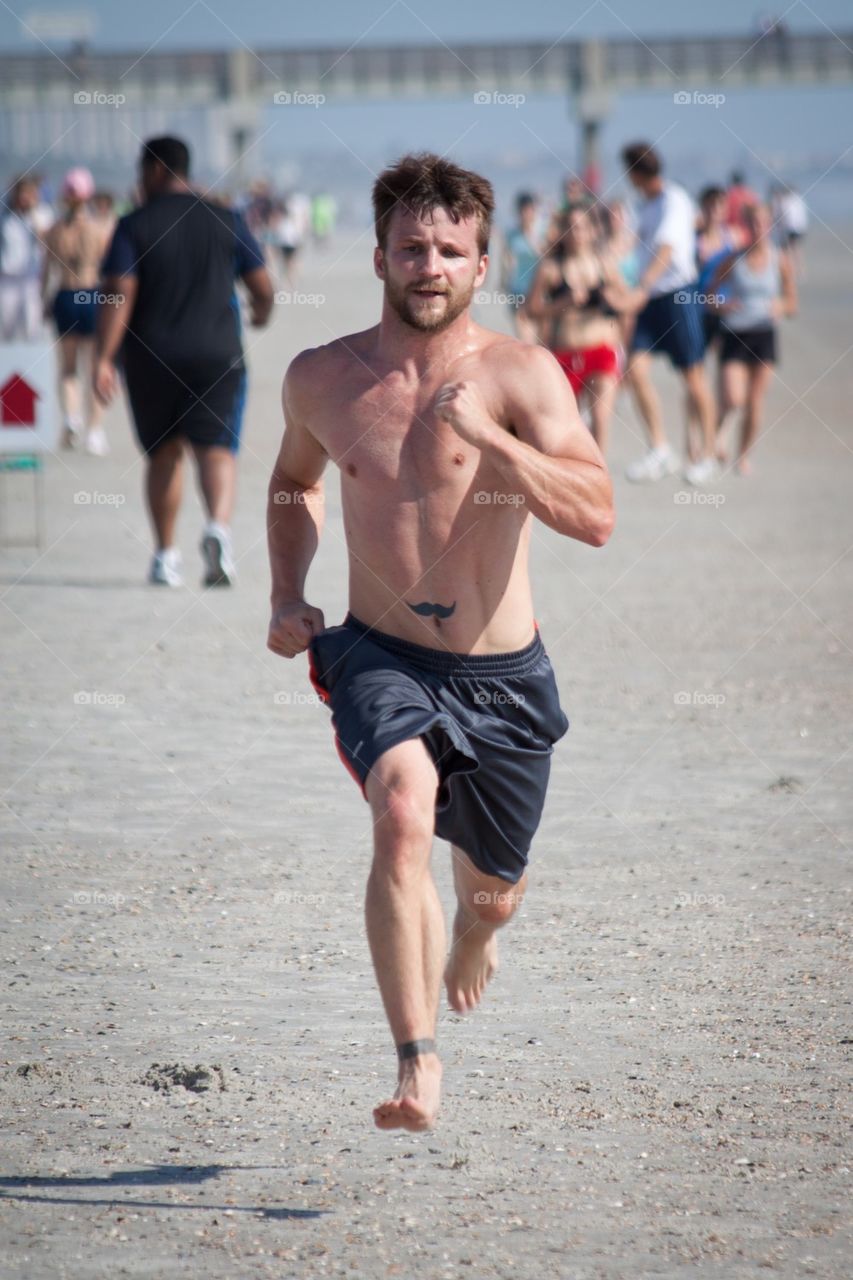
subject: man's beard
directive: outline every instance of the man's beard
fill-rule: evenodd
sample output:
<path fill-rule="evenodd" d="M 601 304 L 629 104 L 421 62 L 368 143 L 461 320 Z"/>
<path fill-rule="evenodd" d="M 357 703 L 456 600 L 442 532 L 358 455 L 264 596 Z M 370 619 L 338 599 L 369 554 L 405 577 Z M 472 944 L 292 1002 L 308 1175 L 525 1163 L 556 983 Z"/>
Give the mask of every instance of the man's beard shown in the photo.
<path fill-rule="evenodd" d="M 440 291 L 449 300 L 443 312 L 432 314 L 416 311 L 412 304 L 410 292 L 393 284 L 390 280 L 385 280 L 385 297 L 392 308 L 403 322 L 419 332 L 428 333 L 438 333 L 451 325 L 469 306 L 474 292 L 473 280 L 468 288 L 457 291 L 444 290 Z"/>

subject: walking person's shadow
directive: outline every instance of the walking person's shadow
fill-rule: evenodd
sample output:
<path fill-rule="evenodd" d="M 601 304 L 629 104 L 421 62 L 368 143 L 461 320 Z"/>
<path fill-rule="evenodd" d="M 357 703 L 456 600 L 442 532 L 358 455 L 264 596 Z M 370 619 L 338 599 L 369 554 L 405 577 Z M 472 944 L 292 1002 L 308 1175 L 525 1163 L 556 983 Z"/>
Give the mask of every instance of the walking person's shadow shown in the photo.
<path fill-rule="evenodd" d="M 201 1203 L 192 1205 L 148 1199 L 132 1200 L 120 1195 L 97 1198 L 63 1195 L 24 1194 L 27 1188 L 61 1191 L 75 1188 L 114 1189 L 133 1187 L 161 1187 L 169 1185 L 200 1185 L 216 1178 L 224 1172 L 266 1169 L 278 1166 L 180 1165 L 162 1164 L 145 1168 L 116 1171 L 104 1176 L 77 1177 L 60 1175 L 0 1175 L 0 1199 L 45 1203 L 134 1207 L 146 1209 L 195 1210 L 213 1210 L 257 1214 L 269 1219 L 313 1219 L 324 1215 L 325 1210 L 278 1208 L 263 1206 Z"/>

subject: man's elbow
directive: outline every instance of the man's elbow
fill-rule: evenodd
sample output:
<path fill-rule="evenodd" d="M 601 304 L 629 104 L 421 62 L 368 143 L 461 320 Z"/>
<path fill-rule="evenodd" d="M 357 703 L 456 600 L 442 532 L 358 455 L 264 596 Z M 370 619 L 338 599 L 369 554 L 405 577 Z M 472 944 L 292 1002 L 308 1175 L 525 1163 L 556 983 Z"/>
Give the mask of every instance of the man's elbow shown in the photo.
<path fill-rule="evenodd" d="M 316 507 L 323 503 L 323 486 L 322 481 L 307 485 L 276 468 L 273 472 L 268 487 L 268 501 L 270 506 L 297 506 Z"/>
<path fill-rule="evenodd" d="M 615 526 L 615 514 L 612 507 L 605 512 L 599 513 L 591 523 L 587 539 L 590 546 L 597 547 L 603 547 L 608 541 Z"/>
<path fill-rule="evenodd" d="M 603 547 L 608 541 L 615 526 L 615 511 L 612 498 L 612 494 L 608 483 L 608 491 L 590 514 L 586 540 L 592 547 Z"/>
<path fill-rule="evenodd" d="M 268 323 L 273 309 L 274 297 L 271 287 L 268 291 L 260 292 L 253 294 L 251 305 L 253 326 L 262 327 Z"/>

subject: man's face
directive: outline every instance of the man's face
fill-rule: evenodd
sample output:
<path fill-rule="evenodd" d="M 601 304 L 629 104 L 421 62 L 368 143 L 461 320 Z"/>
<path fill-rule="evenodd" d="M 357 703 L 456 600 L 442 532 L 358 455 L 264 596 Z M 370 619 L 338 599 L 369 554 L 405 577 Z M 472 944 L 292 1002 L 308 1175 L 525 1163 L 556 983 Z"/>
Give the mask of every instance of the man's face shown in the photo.
<path fill-rule="evenodd" d="M 439 206 L 421 219 L 399 206 L 391 217 L 385 249 L 377 247 L 374 253 L 374 266 L 377 276 L 384 281 L 386 299 L 398 316 L 410 327 L 424 333 L 438 332 L 447 327 L 468 308 L 475 288 L 485 280 L 489 257 L 480 253 L 477 239 L 478 223 L 474 217 L 454 223 L 445 208 Z"/>
<path fill-rule="evenodd" d="M 719 222 L 724 220 L 726 209 L 726 200 L 724 196 L 712 197 L 706 204 L 705 209 L 707 218 L 709 222 Z"/>
<path fill-rule="evenodd" d="M 38 190 L 34 183 L 23 183 L 17 188 L 16 197 L 16 201 L 17 207 L 20 212 L 28 212 L 35 208 L 38 202 Z"/>

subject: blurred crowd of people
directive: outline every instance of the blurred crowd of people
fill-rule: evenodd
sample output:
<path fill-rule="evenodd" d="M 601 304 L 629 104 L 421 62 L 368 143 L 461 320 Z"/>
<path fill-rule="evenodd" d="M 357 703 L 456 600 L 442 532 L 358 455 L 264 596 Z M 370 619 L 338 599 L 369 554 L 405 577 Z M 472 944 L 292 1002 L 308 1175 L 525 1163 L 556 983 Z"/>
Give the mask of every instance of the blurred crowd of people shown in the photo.
<path fill-rule="evenodd" d="M 52 335 L 56 340 L 63 445 L 69 448 L 80 445 L 93 455 L 104 456 L 110 448 L 102 426 L 103 404 L 93 392 L 97 313 L 102 291 L 102 265 L 119 218 L 146 201 L 140 181 L 119 201 L 111 190 L 98 189 L 91 173 L 81 166 L 68 170 L 55 193 L 47 181 L 32 173 L 12 180 L 0 206 L 0 343 L 33 342 Z M 322 248 L 335 233 L 338 206 L 332 194 L 322 191 L 309 195 L 299 190 L 279 193 L 268 180 L 259 179 L 234 197 L 209 192 L 207 202 L 240 212 L 260 248 L 272 278 L 291 288 L 296 285 L 301 253 L 308 242 Z"/>
<path fill-rule="evenodd" d="M 600 447 L 606 452 L 615 402 L 621 388 L 628 388 L 648 432 L 649 450 L 626 471 L 632 481 L 654 481 L 677 470 L 677 460 L 664 431 L 660 401 L 649 374 L 653 355 L 665 355 L 685 383 L 686 479 L 695 485 L 707 484 L 729 460 L 731 418 L 742 415 L 733 464 L 740 475 L 750 471 L 750 452 L 760 429 L 766 392 L 777 357 L 777 321 L 797 311 L 796 280 L 809 217 L 803 197 L 793 188 L 774 183 L 764 200 L 735 172 L 727 185 L 707 185 L 693 198 L 678 184 L 664 177 L 662 159 L 649 143 L 626 145 L 621 157 L 632 196 L 603 202 L 579 177 L 569 177 L 553 205 L 526 191 L 517 195 L 515 224 L 504 234 L 502 281 L 518 337 L 548 346 L 563 367 Z M 706 367 L 712 357 L 717 365 L 713 391 Z"/>
<path fill-rule="evenodd" d="M 337 216 L 337 202 L 329 192 L 318 192 L 310 196 L 298 189 L 278 195 L 268 180 L 259 179 L 252 183 L 244 197 L 234 203 L 244 214 L 248 227 L 265 249 L 270 267 L 291 287 L 296 285 L 301 254 L 308 241 L 321 248 L 334 235 Z"/>
<path fill-rule="evenodd" d="M 678 462 L 665 432 L 659 396 L 651 377 L 651 359 L 664 354 L 684 382 L 685 478 L 697 486 L 709 482 L 729 460 L 731 420 L 741 415 L 732 465 L 747 474 L 777 354 L 777 321 L 796 312 L 802 245 L 809 224 L 805 201 L 795 189 L 776 183 L 763 198 L 736 172 L 725 185 L 707 185 L 694 197 L 664 174 L 663 160 L 651 145 L 641 142 L 624 147 L 622 159 L 630 195 L 605 202 L 594 193 L 595 178 L 568 177 L 554 202 L 523 192 L 516 200 L 516 221 L 502 238 L 502 282 L 518 337 L 550 348 L 566 374 L 599 445 L 606 453 L 617 396 L 628 389 L 648 433 L 648 449 L 626 472 L 632 481 L 654 481 L 678 470 Z M 179 140 L 167 139 L 143 155 L 138 185 L 119 202 L 111 191 L 98 189 L 89 171 L 76 166 L 67 173 L 52 201 L 37 178 L 28 174 L 11 183 L 0 208 L 0 342 L 43 339 L 48 324 L 56 337 L 63 444 L 101 457 L 109 451 L 101 419 L 112 388 L 109 368 L 98 370 L 98 330 L 110 331 L 117 315 L 133 328 L 132 309 L 114 304 L 104 324 L 105 286 L 134 278 L 136 266 L 153 248 L 116 250 L 116 231 L 153 198 L 168 194 L 176 207 L 195 190 L 188 182 L 188 153 Z M 238 270 L 221 268 L 222 297 L 239 316 L 233 286 L 238 277 L 254 285 L 256 308 L 277 281 L 294 288 L 306 245 L 323 246 L 334 233 L 338 206 L 328 192 L 278 191 L 269 180 L 257 180 L 232 200 L 206 195 L 207 227 L 221 208 Z M 233 434 L 220 444 L 235 454 L 244 392 L 235 386 L 231 403 L 211 414 L 229 423 Z M 200 332 L 192 313 L 198 299 L 179 316 L 184 333 Z M 137 432 L 145 436 L 142 389 L 136 403 Z M 159 529 L 159 552 L 170 552 L 172 532 Z M 209 574 L 214 580 L 231 553 L 223 534 L 225 551 Z M 230 361 L 239 350 L 239 323 L 228 351 Z M 218 264 L 221 243 L 212 237 L 208 249 Z M 165 294 L 171 286 L 162 276 L 158 285 Z M 156 168 L 162 191 L 151 181 Z M 158 335 L 145 339 L 157 350 Z M 158 370 L 145 371 L 149 385 Z"/>
<path fill-rule="evenodd" d="M 239 281 L 245 289 L 247 322 L 260 327 L 268 322 L 274 301 L 273 274 L 267 269 L 273 238 L 261 245 L 250 230 L 243 212 L 224 197 L 204 196 L 190 179 L 190 152 L 183 140 L 167 136 L 148 140 L 141 149 L 136 185 L 120 209 L 110 191 L 98 191 L 90 171 L 78 166 L 65 173 L 54 203 L 44 196 L 45 185 L 30 173 L 14 181 L 4 198 L 0 220 L 0 343 L 37 342 L 55 334 L 64 448 L 83 446 L 90 455 L 105 456 L 110 448 L 102 425 L 104 409 L 117 393 L 121 370 L 135 432 L 146 459 L 145 493 L 155 544 L 148 577 L 156 585 L 178 586 L 183 580 L 175 529 L 183 492 L 184 455 L 192 455 L 207 516 L 200 543 L 205 586 L 230 586 L 236 571 L 230 528 L 247 381 L 242 342 L 243 316 L 236 288 Z M 264 226 L 273 228 L 281 246 L 281 215 L 287 213 L 292 222 L 290 249 L 299 246 L 298 203 L 272 202 Z M 334 212 L 306 213 L 318 236 L 334 224 Z M 243 204 L 257 216 L 257 193 L 248 192 Z"/>
<path fill-rule="evenodd" d="M 5 196 L 0 214 L 0 343 L 31 342 L 44 337 L 46 323 L 56 336 L 63 442 L 67 447 L 82 442 L 89 453 L 103 456 L 109 447 L 101 424 L 103 409 L 92 392 L 92 365 L 101 264 L 116 225 L 117 211 L 114 193 L 97 187 L 89 170 L 79 167 L 69 170 L 60 185 L 56 207 L 45 197 L 41 180 L 29 174 L 15 180 Z"/>

